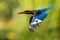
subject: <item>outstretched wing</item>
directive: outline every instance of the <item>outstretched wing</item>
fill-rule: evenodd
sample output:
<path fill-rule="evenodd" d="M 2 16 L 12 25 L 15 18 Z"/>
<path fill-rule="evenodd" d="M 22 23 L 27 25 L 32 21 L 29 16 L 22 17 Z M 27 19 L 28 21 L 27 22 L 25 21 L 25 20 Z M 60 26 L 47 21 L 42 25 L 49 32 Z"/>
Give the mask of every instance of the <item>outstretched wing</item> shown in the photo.
<path fill-rule="evenodd" d="M 31 23 L 32 19 L 35 15 L 36 13 L 32 10 L 26 10 L 22 12 L 17 13 L 20 14 L 24 14 L 31 15 L 30 19 L 29 24 Z"/>

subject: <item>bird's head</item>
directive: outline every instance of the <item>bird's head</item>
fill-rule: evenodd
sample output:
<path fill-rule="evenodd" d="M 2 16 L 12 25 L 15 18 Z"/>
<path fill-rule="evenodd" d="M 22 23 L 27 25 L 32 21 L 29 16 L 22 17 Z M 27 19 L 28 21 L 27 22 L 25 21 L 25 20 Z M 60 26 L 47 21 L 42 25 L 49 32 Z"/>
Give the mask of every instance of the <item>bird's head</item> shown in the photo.
<path fill-rule="evenodd" d="M 34 19 L 33 17 L 31 24 L 31 25 L 35 25 L 41 22 L 42 22 L 42 21 L 38 19 Z"/>
<path fill-rule="evenodd" d="M 31 31 L 34 31 L 34 27 L 35 28 L 39 27 L 39 23 L 43 21 L 39 20 L 40 19 L 34 19 L 36 20 L 32 21 L 29 27 L 30 32 Z"/>

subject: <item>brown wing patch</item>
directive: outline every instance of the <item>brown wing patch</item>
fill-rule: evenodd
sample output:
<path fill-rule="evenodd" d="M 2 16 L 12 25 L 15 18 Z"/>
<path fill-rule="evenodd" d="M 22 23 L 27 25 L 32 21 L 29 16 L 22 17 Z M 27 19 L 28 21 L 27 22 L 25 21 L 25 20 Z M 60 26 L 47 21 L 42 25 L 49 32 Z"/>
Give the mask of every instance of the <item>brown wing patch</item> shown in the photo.
<path fill-rule="evenodd" d="M 34 15 L 34 12 L 30 10 L 27 10 L 23 12 L 26 14 L 30 14 Z"/>
<path fill-rule="evenodd" d="M 20 14 L 30 14 L 35 15 L 30 17 L 29 25 L 31 22 L 33 17 L 36 16 L 36 12 L 35 14 L 34 10 L 26 10 L 22 12 L 17 13 Z"/>
<path fill-rule="evenodd" d="M 29 22 L 29 25 L 32 21 L 33 15 L 32 17 L 31 15 Z"/>
<path fill-rule="evenodd" d="M 20 14 L 28 14 L 35 15 L 37 14 L 33 11 L 35 10 L 27 10 L 17 13 Z"/>

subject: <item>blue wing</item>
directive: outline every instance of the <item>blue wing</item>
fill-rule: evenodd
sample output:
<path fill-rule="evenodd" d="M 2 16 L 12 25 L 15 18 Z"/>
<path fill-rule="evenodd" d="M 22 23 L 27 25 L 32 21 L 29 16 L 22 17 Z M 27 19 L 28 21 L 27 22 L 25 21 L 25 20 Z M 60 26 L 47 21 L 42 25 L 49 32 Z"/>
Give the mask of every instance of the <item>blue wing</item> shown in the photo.
<path fill-rule="evenodd" d="M 47 7 L 49 8 L 38 9 L 39 10 L 34 10 L 34 12 L 44 12 L 54 7 L 52 6 Z"/>

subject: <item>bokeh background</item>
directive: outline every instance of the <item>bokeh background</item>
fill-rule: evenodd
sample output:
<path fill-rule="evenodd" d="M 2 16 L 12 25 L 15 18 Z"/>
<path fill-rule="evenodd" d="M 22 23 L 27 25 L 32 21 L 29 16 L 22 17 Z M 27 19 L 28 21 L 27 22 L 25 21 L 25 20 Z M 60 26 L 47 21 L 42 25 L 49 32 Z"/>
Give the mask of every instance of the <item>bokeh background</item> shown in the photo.
<path fill-rule="evenodd" d="M 0 0 L 0 40 L 60 40 L 60 0 Z M 53 8 L 52 9 L 47 11 L 48 15 L 46 19 L 40 24 L 39 25 L 40 27 L 34 30 L 36 31 L 32 32 L 29 32 L 28 28 L 29 24 L 29 20 L 30 16 L 25 14 L 22 14 L 20 15 L 16 13 L 26 10 L 33 10 L 43 8 L 45 8 L 51 5 L 53 5 Z"/>

